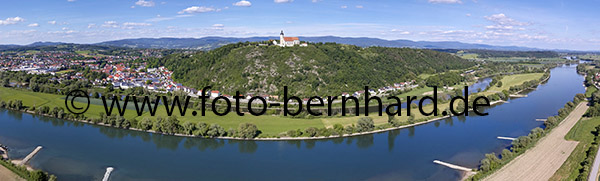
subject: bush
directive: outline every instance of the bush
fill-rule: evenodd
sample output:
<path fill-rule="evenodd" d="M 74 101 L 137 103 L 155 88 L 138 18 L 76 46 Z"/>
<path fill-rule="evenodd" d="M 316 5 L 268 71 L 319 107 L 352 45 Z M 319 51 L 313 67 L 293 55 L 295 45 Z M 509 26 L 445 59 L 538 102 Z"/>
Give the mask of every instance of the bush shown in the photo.
<path fill-rule="evenodd" d="M 240 124 L 237 130 L 237 137 L 245 138 L 247 139 L 254 138 L 259 135 L 259 131 L 256 125 L 249 123 L 243 123 L 241 124 Z"/>
<path fill-rule="evenodd" d="M 318 135 L 318 131 L 317 128 L 311 127 L 310 127 L 306 129 L 303 135 L 307 137 L 313 137 Z"/>
<path fill-rule="evenodd" d="M 361 117 L 363 118 L 359 118 L 357 125 L 357 131 L 360 132 L 372 131 L 374 128 L 375 127 L 372 118 L 368 117 Z"/>
<path fill-rule="evenodd" d="M 206 134 L 207 136 L 212 138 L 214 137 L 225 136 L 227 134 L 224 129 L 220 125 L 216 124 L 212 124 L 209 128 L 209 129 Z"/>
<path fill-rule="evenodd" d="M 337 123 L 338 124 L 334 124 L 333 127 L 334 131 L 340 134 L 343 134 L 344 132 L 344 128 L 341 124 Z"/>

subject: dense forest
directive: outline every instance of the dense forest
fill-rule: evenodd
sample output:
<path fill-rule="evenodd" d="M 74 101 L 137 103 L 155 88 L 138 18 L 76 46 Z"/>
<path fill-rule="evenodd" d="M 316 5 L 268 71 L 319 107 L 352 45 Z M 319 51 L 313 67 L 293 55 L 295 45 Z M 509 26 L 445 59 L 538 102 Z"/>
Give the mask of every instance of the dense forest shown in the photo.
<path fill-rule="evenodd" d="M 349 92 L 364 89 L 364 86 L 379 87 L 390 85 L 394 83 L 417 79 L 417 75 L 424 73 L 429 74 L 445 72 L 449 70 L 462 69 L 474 66 L 475 62 L 465 60 L 451 54 L 430 50 L 403 48 L 370 47 L 366 48 L 356 46 L 331 43 L 324 43 L 310 44 L 306 47 L 294 47 L 260 46 L 256 43 L 245 43 L 230 44 L 207 52 L 198 52 L 194 54 L 173 54 L 160 58 L 151 58 L 143 61 L 148 62 L 149 67 L 165 66 L 170 70 L 174 71 L 173 80 L 197 88 L 209 85 L 216 89 L 230 93 L 237 91 L 249 93 L 265 93 L 282 95 L 284 86 L 288 86 L 291 94 L 300 95 L 337 95 L 343 92 Z"/>

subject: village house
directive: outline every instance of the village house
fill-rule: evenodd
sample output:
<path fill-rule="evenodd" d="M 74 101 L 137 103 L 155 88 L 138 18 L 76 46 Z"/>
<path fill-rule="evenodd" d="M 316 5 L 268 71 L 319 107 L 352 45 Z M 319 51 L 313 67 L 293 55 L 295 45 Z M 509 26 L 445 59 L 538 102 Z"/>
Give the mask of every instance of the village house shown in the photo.
<path fill-rule="evenodd" d="M 210 97 L 213 98 L 219 97 L 221 95 L 219 91 L 215 90 L 214 90 L 210 92 Z"/>

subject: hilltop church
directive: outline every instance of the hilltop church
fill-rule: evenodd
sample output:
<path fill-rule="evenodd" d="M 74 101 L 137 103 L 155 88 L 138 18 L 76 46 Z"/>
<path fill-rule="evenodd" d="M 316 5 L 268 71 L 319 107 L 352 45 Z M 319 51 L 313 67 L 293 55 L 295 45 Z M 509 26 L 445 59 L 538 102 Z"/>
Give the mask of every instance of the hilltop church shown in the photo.
<path fill-rule="evenodd" d="M 303 46 L 307 46 L 307 44 L 306 43 L 300 44 L 299 38 L 297 37 L 285 37 L 284 34 L 283 29 L 280 34 L 280 39 L 279 44 L 275 39 L 273 42 L 274 45 L 277 45 L 283 47 L 289 47 L 297 45 Z"/>

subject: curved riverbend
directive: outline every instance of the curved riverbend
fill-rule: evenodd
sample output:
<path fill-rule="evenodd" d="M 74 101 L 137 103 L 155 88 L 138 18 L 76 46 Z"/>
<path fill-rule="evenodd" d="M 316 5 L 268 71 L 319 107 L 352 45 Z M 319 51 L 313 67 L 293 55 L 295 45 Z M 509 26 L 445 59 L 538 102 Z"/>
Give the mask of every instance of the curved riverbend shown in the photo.
<path fill-rule="evenodd" d="M 449 118 L 413 127 L 374 134 L 324 140 L 282 141 L 253 141 L 189 138 L 126 130 L 43 117 L 6 110 L 0 110 L 0 142 L 11 147 L 10 154 L 12 158 L 22 158 L 39 144 L 45 147 L 32 161 L 30 165 L 57 175 L 60 180 L 101 180 L 107 166 L 116 168 L 111 174 L 111 180 L 196 180 L 200 179 L 241 180 L 280 180 L 292 178 L 300 180 L 314 179 L 331 180 L 397 179 L 416 180 L 441 180 L 458 179 L 462 176 L 458 172 L 432 162 L 434 160 L 440 160 L 467 167 L 477 167 L 479 161 L 486 153 L 500 150 L 510 145 L 510 141 L 498 140 L 497 136 L 516 137 L 527 134 L 529 130 L 544 124 L 534 119 L 545 118 L 556 114 L 557 110 L 573 98 L 575 94 L 584 92 L 583 77 L 576 74 L 575 66 L 552 68 L 552 75 L 546 84 L 541 85 L 525 98 L 511 99 L 509 104 L 502 104 L 486 110 L 491 115 L 483 117 L 475 116 Z"/>

